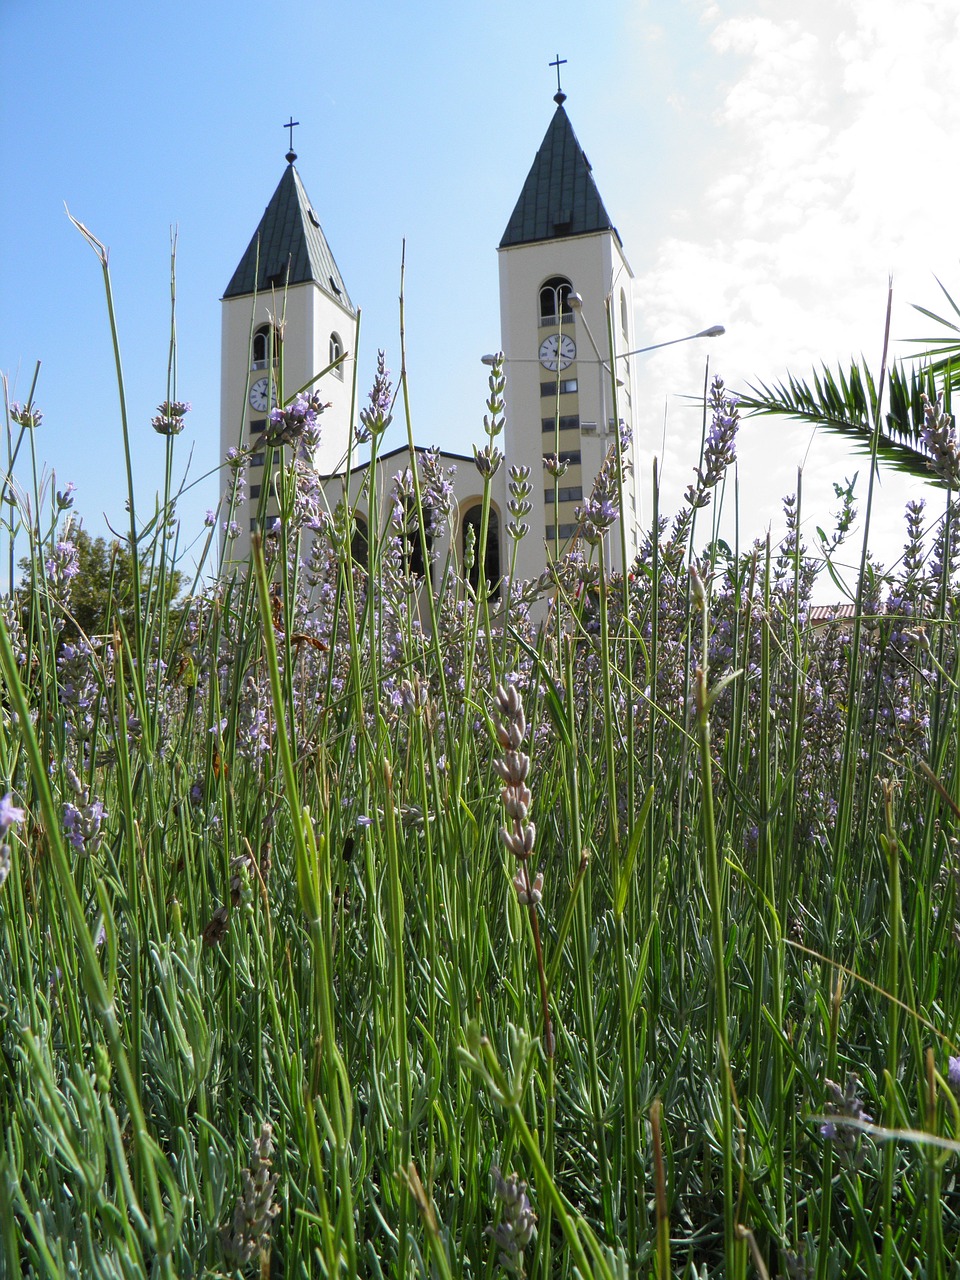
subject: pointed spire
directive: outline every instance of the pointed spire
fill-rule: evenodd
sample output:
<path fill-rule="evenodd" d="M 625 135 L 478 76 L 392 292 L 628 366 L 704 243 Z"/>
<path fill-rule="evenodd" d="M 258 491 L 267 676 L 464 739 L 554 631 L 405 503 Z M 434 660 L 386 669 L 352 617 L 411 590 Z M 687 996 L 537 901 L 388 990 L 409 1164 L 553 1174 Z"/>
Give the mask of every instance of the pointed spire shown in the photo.
<path fill-rule="evenodd" d="M 225 298 L 269 291 L 312 281 L 351 312 L 355 312 L 342 277 L 294 164 L 292 151 L 287 157 L 288 165 L 224 294 Z"/>
<path fill-rule="evenodd" d="M 558 105 L 535 158 L 500 243 L 501 248 L 521 244 L 580 235 L 602 230 L 616 231 L 604 206 L 592 174 L 590 165 L 578 141 L 562 104 L 565 95 L 558 93 L 555 97 Z"/>

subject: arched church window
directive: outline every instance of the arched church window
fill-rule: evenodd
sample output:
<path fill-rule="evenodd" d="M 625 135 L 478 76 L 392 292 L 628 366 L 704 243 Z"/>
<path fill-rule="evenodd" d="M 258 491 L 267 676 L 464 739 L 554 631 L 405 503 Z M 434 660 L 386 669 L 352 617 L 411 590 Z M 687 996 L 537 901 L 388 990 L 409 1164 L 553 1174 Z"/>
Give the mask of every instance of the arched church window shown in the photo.
<path fill-rule="evenodd" d="M 266 368 L 272 350 L 274 360 L 276 360 L 277 354 L 276 338 L 269 324 L 258 327 L 253 336 L 252 351 L 252 369 L 262 369 Z"/>
<path fill-rule="evenodd" d="M 354 512 L 354 529 L 351 541 L 351 555 L 354 564 L 366 568 L 368 560 L 368 524 L 361 514 Z"/>
<path fill-rule="evenodd" d="M 332 332 L 329 341 L 329 363 L 332 364 L 343 355 L 343 346 L 341 338 L 336 332 Z M 342 363 L 333 370 L 334 375 L 341 380 L 343 379 L 343 365 Z"/>
<path fill-rule="evenodd" d="M 563 277 L 557 276 L 549 279 L 542 285 L 539 294 L 539 315 L 541 324 L 561 321 L 563 317 L 572 315 L 572 310 L 569 303 L 569 296 L 573 290 L 571 282 Z"/>
<path fill-rule="evenodd" d="M 404 513 L 402 541 L 403 571 L 411 575 L 424 577 L 423 541 L 421 537 L 415 499 L 407 495 L 403 500 Z M 424 507 L 423 512 L 425 521 L 426 545 L 428 556 L 432 550 L 434 540 L 432 531 L 435 524 L 435 514 L 432 508 Z"/>
<path fill-rule="evenodd" d="M 461 555 L 465 560 L 469 540 L 473 542 L 473 562 L 469 571 L 469 583 L 475 591 L 479 589 L 480 567 L 482 562 L 484 577 L 488 584 L 490 598 L 496 599 L 500 597 L 501 582 L 499 518 L 492 505 L 489 511 L 487 537 L 485 552 L 480 547 L 482 516 L 482 503 L 476 503 L 467 509 L 462 516 Z"/>

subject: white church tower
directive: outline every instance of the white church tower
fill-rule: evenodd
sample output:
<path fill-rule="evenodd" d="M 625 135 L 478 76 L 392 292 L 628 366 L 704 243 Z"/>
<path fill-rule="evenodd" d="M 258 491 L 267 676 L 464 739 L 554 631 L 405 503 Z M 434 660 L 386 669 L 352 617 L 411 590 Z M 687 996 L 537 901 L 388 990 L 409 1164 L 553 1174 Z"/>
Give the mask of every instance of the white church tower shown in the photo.
<path fill-rule="evenodd" d="M 349 438 L 356 310 L 294 163 L 291 119 L 291 147 L 286 156 L 287 167 L 222 297 L 221 382 L 221 457 L 233 446 L 253 449 L 248 472 L 250 499 L 236 516 L 242 533 L 228 548 L 230 560 L 244 560 L 250 552 L 250 534 L 262 488 L 271 481 L 264 473 L 265 450 L 256 447 L 265 429 L 270 409 L 276 404 L 278 382 L 286 399 L 312 382 L 333 360 L 347 352 L 347 359 L 316 388 L 330 407 L 323 413 L 321 442 L 315 461 L 320 474 L 333 474 L 343 466 Z"/>
<path fill-rule="evenodd" d="M 530 532 L 520 545 L 518 577 L 534 578 L 543 570 L 545 557 L 568 545 L 577 528 L 576 508 L 589 498 L 594 479 L 609 450 L 614 447 L 618 419 L 632 427 L 636 387 L 629 353 L 634 349 L 633 276 L 618 234 L 603 204 L 589 165 L 564 108 L 565 94 L 557 90 L 556 108 L 499 245 L 501 332 L 506 362 L 507 464 L 530 466 L 533 487 Z M 632 469 L 625 478 L 624 500 L 628 561 L 638 549 L 638 478 Z M 609 538 L 609 567 L 621 569 L 620 533 L 615 525 Z M 557 482 L 544 467 L 544 456 L 556 454 L 568 467 Z M 607 314 L 612 314 L 613 377 Z"/>
<path fill-rule="evenodd" d="M 532 511 L 523 519 L 530 529 L 517 548 L 516 577 L 531 582 L 579 536 L 578 509 L 588 500 L 598 472 L 616 446 L 618 420 L 631 428 L 635 409 L 633 274 L 564 108 L 565 94 L 557 91 L 555 111 L 499 245 L 501 327 L 506 379 L 505 465 L 494 478 L 485 574 L 495 589 L 511 562 L 507 484 L 509 466 L 529 467 Z M 294 164 L 292 139 L 286 169 L 222 298 L 221 454 L 237 446 L 249 451 L 249 501 L 235 515 L 241 534 L 227 546 L 230 561 L 246 560 L 260 498 L 272 492 L 264 463 L 270 451 L 259 446 L 280 386 L 284 399 L 313 384 L 326 403 L 316 464 L 332 507 L 345 493 L 356 506 L 357 525 L 366 536 L 365 459 L 354 449 L 352 475 L 343 475 L 348 452 L 356 311 Z M 455 467 L 453 526 L 437 549 L 442 560 L 450 546 L 462 563 L 469 528 L 479 529 L 482 483 L 472 458 L 441 452 L 442 464 Z M 623 516 L 628 564 L 638 550 L 638 476 L 629 468 L 625 476 Z M 374 484 L 385 495 L 395 473 L 414 464 L 406 445 L 379 456 Z M 606 568 L 622 569 L 620 526 L 615 524 L 606 538 Z M 555 479 L 543 461 L 556 454 L 566 471 Z M 317 376 L 344 351 L 348 358 L 317 385 Z M 267 517 L 276 513 L 276 502 L 267 502 Z"/>

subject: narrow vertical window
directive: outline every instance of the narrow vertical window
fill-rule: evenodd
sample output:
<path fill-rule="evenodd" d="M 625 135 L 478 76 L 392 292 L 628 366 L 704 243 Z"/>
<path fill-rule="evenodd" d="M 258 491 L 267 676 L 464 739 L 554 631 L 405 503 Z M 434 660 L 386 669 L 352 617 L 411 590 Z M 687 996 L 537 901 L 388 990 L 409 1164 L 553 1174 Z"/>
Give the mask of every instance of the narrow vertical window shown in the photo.
<path fill-rule="evenodd" d="M 335 332 L 330 334 L 329 345 L 329 363 L 332 364 L 339 359 L 343 354 L 343 345 L 340 336 Z M 341 362 L 333 371 L 334 375 L 341 380 L 343 379 L 343 365 Z"/>

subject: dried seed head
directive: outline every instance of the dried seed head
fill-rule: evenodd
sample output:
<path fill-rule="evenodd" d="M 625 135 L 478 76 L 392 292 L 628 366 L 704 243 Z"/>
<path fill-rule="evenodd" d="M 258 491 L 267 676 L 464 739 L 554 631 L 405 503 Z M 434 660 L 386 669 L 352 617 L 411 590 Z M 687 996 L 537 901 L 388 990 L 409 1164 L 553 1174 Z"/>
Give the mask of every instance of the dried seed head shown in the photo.
<path fill-rule="evenodd" d="M 238 1266 L 245 1266 L 258 1255 L 265 1255 L 269 1249 L 269 1238 L 273 1220 L 280 1213 L 280 1206 L 273 1201 L 278 1175 L 272 1172 L 271 1159 L 274 1149 L 271 1124 L 265 1122 L 252 1146 L 249 1169 L 241 1170 L 242 1192 L 236 1203 L 231 1223 L 221 1229 L 221 1241 L 227 1260 Z"/>

